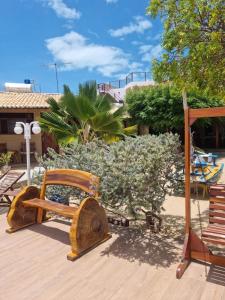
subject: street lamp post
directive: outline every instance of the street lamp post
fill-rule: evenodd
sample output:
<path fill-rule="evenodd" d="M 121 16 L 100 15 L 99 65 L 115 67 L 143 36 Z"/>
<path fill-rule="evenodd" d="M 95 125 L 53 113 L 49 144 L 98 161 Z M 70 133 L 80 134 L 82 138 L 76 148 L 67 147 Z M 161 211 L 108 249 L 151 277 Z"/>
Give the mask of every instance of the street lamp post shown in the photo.
<path fill-rule="evenodd" d="M 41 129 L 38 122 L 36 121 L 34 121 L 30 123 L 16 122 L 14 129 L 14 131 L 16 134 L 20 134 L 24 133 L 24 138 L 26 142 L 26 152 L 27 170 L 27 184 L 30 185 L 31 178 L 30 171 L 30 146 L 31 132 L 35 134 L 39 134 L 41 131 Z"/>

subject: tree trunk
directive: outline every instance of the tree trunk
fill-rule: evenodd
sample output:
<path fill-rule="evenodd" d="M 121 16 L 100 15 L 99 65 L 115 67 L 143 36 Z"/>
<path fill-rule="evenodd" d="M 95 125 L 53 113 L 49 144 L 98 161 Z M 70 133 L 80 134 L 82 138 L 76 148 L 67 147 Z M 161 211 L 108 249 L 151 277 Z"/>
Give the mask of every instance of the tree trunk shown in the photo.
<path fill-rule="evenodd" d="M 140 124 L 138 130 L 140 135 L 148 135 L 149 133 L 149 126 L 147 125 Z"/>

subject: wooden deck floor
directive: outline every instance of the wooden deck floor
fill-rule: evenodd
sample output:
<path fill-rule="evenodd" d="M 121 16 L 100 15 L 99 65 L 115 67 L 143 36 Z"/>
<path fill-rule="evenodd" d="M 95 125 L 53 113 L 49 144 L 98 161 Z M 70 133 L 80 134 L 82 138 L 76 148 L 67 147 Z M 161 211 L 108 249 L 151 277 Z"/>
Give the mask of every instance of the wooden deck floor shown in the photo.
<path fill-rule="evenodd" d="M 68 225 L 58 221 L 51 221 L 41 225 L 35 225 L 10 235 L 5 233 L 6 225 L 6 214 L 2 211 L 0 215 L 0 300 L 57 300 L 61 299 L 72 300 L 145 300 L 189 299 L 193 300 L 202 299 L 214 300 L 225 299 L 225 269 L 213 267 L 207 268 L 208 275 L 205 277 L 205 267 L 200 264 L 192 263 L 188 270 L 180 281 L 175 278 L 175 271 L 179 257 L 182 241 L 176 236 L 168 234 L 154 237 L 136 229 L 124 229 L 112 228 L 113 238 L 74 262 L 66 261 L 66 255 L 70 249 L 68 238 Z"/>

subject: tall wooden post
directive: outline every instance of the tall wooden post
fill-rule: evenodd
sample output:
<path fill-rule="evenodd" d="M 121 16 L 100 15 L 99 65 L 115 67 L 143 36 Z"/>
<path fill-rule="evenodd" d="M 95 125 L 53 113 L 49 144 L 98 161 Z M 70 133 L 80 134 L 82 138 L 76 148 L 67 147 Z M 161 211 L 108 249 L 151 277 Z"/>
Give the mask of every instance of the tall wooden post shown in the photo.
<path fill-rule="evenodd" d="M 187 106 L 184 111 L 185 123 L 185 233 L 188 234 L 190 233 L 191 225 L 191 212 L 190 193 L 190 163 L 191 165 L 190 159 L 191 141 L 190 143 L 191 138 L 189 118 L 189 109 Z"/>

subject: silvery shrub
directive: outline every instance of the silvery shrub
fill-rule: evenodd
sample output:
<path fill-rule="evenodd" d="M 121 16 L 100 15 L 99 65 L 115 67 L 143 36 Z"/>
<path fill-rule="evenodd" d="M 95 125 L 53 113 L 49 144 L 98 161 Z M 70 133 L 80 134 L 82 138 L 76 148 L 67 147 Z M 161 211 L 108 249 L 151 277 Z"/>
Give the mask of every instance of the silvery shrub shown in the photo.
<path fill-rule="evenodd" d="M 137 217 L 137 210 L 141 207 L 149 211 L 159 214 L 163 208 L 163 204 L 167 193 L 171 193 L 178 188 L 181 169 L 183 165 L 183 156 L 181 152 L 181 147 L 178 135 L 169 133 L 157 135 L 153 135 L 139 136 L 135 138 L 129 137 L 122 141 L 108 145 L 99 140 L 86 144 L 73 144 L 68 147 L 64 148 L 58 153 L 51 149 L 48 150 L 48 155 L 44 157 L 40 160 L 40 165 L 46 169 L 60 168 L 78 169 L 90 172 L 100 177 L 100 183 L 101 203 L 107 208 L 109 208 L 116 212 L 120 212 L 127 216 Z M 59 186 L 57 191 L 71 196 L 73 189 L 66 189 Z"/>

